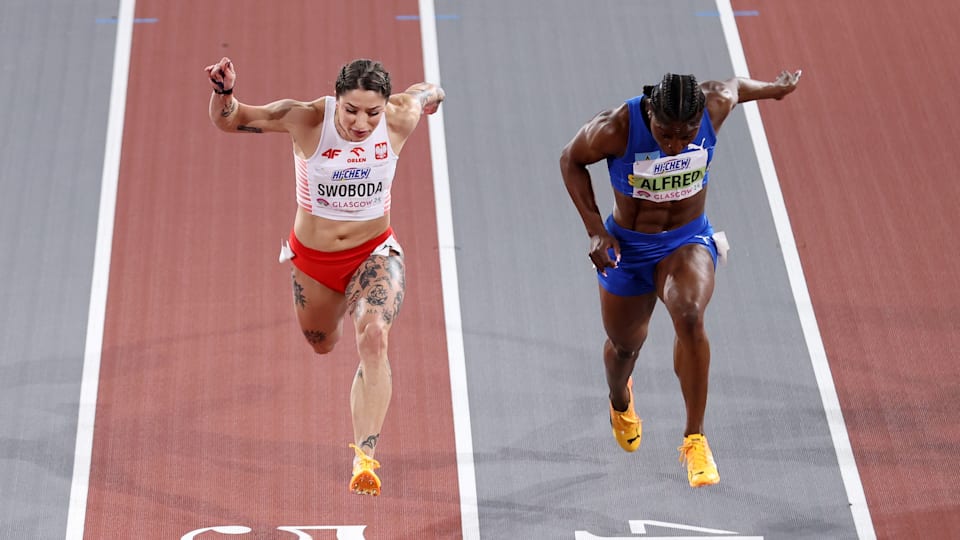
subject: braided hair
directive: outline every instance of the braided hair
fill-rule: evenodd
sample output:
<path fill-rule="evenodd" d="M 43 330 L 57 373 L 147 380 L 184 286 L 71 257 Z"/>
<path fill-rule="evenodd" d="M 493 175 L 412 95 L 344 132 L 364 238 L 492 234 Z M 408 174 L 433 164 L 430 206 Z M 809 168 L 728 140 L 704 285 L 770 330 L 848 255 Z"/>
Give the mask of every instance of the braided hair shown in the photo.
<path fill-rule="evenodd" d="M 705 106 L 705 97 L 694 75 L 682 75 L 666 73 L 658 86 L 644 86 L 643 90 L 648 99 L 654 114 L 659 121 L 667 123 L 688 123 L 698 119 Z"/>
<path fill-rule="evenodd" d="M 352 90 L 360 89 L 375 91 L 387 99 L 391 94 L 391 86 L 389 74 L 381 63 L 368 59 L 357 59 L 342 67 L 335 84 L 336 97 L 339 97 Z"/>

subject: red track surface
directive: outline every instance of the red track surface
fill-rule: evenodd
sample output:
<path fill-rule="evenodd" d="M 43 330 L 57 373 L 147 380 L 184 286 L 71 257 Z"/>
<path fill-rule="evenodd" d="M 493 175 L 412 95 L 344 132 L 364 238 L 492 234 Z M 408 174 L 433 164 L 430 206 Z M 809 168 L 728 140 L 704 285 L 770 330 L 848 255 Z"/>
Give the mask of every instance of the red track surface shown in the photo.
<path fill-rule="evenodd" d="M 960 3 L 938 1 L 804 0 L 769 2 L 733 0 L 735 10 L 759 10 L 760 16 L 737 18 L 751 74 L 766 79 L 785 69 L 804 68 L 800 89 L 784 103 L 762 103 L 761 111 L 878 538 L 960 538 L 960 476 L 954 463 L 960 442 L 960 378 L 956 365 L 960 336 L 960 256 L 953 242 L 960 188 L 955 176 L 960 164 L 955 142 L 960 140 L 960 103 L 953 94 L 960 83 L 960 72 L 948 52 L 960 47 L 956 26 L 960 18 Z"/>
<path fill-rule="evenodd" d="M 347 489 L 352 457 L 348 394 L 357 363 L 353 339 L 348 335 L 331 356 L 316 357 L 302 338 L 294 318 L 288 266 L 276 263 L 280 239 L 290 231 L 295 205 L 291 145 L 284 135 L 231 135 L 218 132 L 206 117 L 209 88 L 202 67 L 229 54 L 238 68 L 237 98 L 252 104 L 286 97 L 310 99 L 331 93 L 339 66 L 356 57 L 378 58 L 391 70 L 397 91 L 424 78 L 418 21 L 396 21 L 396 15 L 418 13 L 415 0 L 336 3 L 302 1 L 208 0 L 197 2 L 138 1 L 136 17 L 157 18 L 160 22 L 135 26 L 85 537 L 94 540 L 110 538 L 173 539 L 199 527 L 240 524 L 254 528 L 256 538 L 291 538 L 276 526 L 366 524 L 368 538 L 452 538 L 460 535 L 459 503 L 443 321 L 426 122 L 405 146 L 394 189 L 394 227 L 407 252 L 408 296 L 390 343 L 395 389 L 379 452 L 385 494 L 376 499 L 351 495 Z M 313 533 L 318 540 L 335 537 L 330 531 Z"/>

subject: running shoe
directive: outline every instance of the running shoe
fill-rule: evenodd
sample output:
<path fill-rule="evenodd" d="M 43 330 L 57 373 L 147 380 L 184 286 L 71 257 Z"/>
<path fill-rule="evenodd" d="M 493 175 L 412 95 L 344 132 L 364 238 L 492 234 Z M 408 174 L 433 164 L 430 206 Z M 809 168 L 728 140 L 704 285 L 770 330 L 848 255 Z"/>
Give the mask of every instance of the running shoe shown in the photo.
<path fill-rule="evenodd" d="M 369 495 L 376 496 L 380 495 L 381 489 L 381 481 L 373 471 L 381 466 L 378 461 L 368 456 L 358 447 L 354 444 L 348 445 L 355 450 L 356 458 L 353 468 L 353 475 L 350 482 L 350 490 L 359 495 Z"/>
<path fill-rule="evenodd" d="M 627 387 L 629 395 L 629 402 L 626 411 L 622 412 L 616 411 L 610 402 L 610 421 L 613 434 L 619 445 L 627 452 L 633 452 L 637 450 L 641 442 L 642 430 L 642 426 L 641 421 L 636 414 L 634 408 L 632 385 L 632 376 L 627 381 Z"/>
<path fill-rule="evenodd" d="M 692 434 L 685 437 L 682 445 L 677 449 L 680 453 L 679 462 L 686 462 L 689 485 L 693 487 L 699 487 L 717 484 L 720 479 L 716 464 L 706 438 L 703 434 Z"/>

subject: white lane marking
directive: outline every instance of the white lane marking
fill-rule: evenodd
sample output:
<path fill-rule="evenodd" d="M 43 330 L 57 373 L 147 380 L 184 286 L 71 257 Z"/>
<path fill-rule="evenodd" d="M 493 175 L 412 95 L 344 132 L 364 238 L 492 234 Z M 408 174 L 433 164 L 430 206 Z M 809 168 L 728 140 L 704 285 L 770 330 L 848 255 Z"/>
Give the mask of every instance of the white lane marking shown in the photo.
<path fill-rule="evenodd" d="M 104 156 L 95 251 L 79 403 L 76 444 L 65 540 L 82 540 L 85 522 L 88 493 L 102 345 L 113 236 L 117 188 L 118 183 L 135 6 L 135 0 L 120 0 Z"/>
<path fill-rule="evenodd" d="M 859 539 L 872 540 L 876 537 L 859 474 L 850 443 L 829 365 L 803 273 L 802 267 L 775 169 L 758 108 L 755 102 L 742 104 L 754 145 L 786 266 L 802 329 L 805 338 L 837 457 L 840 470 Z M 749 72 L 730 0 L 716 0 L 724 33 L 736 76 L 749 77 Z"/>
<path fill-rule="evenodd" d="M 725 530 L 702 527 L 654 520 L 629 520 L 629 525 L 632 533 L 637 534 L 647 534 L 646 526 L 666 528 L 717 535 L 729 535 L 738 534 L 737 532 Z"/>
<path fill-rule="evenodd" d="M 427 117 L 435 195 L 442 291 L 447 343 L 461 508 L 462 534 L 464 540 L 480 540 L 478 506 L 470 413 L 467 385 L 454 234 L 443 115 L 443 108 Z M 425 80 L 437 84 L 441 84 L 434 3 L 430 0 L 418 0 Z"/>

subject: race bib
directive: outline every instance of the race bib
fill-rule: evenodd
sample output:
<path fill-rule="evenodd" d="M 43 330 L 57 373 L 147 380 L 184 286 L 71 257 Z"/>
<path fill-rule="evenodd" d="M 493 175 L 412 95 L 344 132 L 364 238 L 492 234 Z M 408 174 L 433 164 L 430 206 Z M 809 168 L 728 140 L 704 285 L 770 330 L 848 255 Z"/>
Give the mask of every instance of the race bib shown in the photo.
<path fill-rule="evenodd" d="M 708 152 L 705 148 L 699 150 L 653 160 L 635 161 L 633 165 L 633 174 L 628 176 L 629 183 L 633 188 L 632 197 L 657 202 L 665 202 L 685 199 L 693 196 L 702 190 L 708 161 Z"/>

